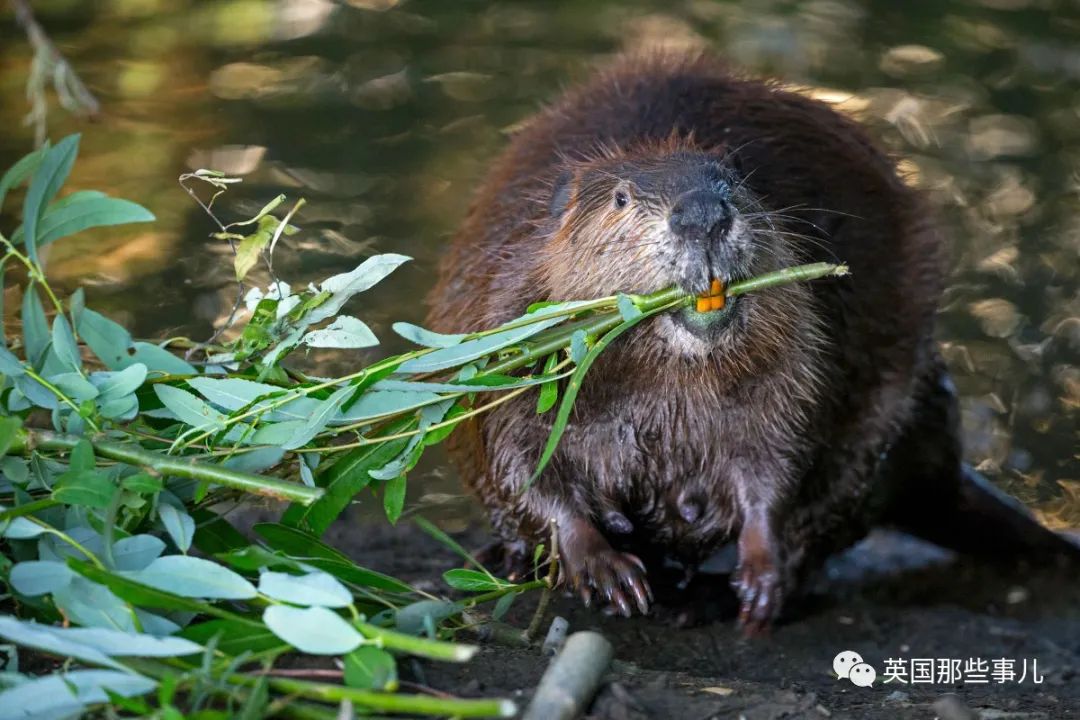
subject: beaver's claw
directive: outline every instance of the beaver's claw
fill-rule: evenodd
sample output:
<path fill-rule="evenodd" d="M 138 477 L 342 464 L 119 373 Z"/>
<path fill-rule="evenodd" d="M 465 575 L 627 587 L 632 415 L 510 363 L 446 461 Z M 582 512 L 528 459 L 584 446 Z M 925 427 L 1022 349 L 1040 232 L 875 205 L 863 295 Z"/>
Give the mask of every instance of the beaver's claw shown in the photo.
<path fill-rule="evenodd" d="M 653 598 L 647 579 L 645 567 L 641 560 L 632 554 L 618 552 L 610 548 L 601 552 L 590 554 L 569 570 L 570 583 L 580 595 L 587 607 L 598 601 L 624 617 L 630 617 L 635 607 L 641 614 L 647 614 Z"/>
<path fill-rule="evenodd" d="M 561 568 L 559 580 L 568 579 L 570 584 L 581 596 L 587 607 L 597 600 L 614 611 L 628 617 L 632 614 L 632 606 L 645 615 L 653 598 L 644 563 L 636 556 L 614 550 L 607 540 L 590 521 L 580 518 L 574 518 L 560 525 L 559 531 Z"/>
<path fill-rule="evenodd" d="M 758 522 L 747 522 L 739 537 L 739 561 L 732 581 L 732 585 L 739 599 L 739 622 L 746 636 L 758 635 L 769 629 L 781 613 L 784 596 L 783 578 L 779 569 L 775 548 L 775 542 L 765 523 L 758 518 Z"/>
<path fill-rule="evenodd" d="M 733 587 L 739 599 L 739 623 L 747 636 L 759 635 L 768 630 L 778 617 L 781 608 L 783 595 L 780 574 L 771 565 L 750 562 L 739 565 L 732 581 Z"/>

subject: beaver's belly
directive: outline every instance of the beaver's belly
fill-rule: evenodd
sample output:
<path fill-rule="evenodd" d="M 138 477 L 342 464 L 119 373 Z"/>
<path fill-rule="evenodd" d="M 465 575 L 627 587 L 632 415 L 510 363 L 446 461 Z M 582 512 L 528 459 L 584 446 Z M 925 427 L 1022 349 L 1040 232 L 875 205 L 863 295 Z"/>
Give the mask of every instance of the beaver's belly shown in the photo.
<path fill-rule="evenodd" d="M 725 470 L 731 463 L 731 446 L 713 433 L 705 435 L 632 415 L 593 421 L 568 428 L 560 448 L 565 464 L 579 473 L 577 499 L 588 507 L 598 526 L 614 545 L 630 549 L 659 551 L 689 562 L 698 561 L 734 538 L 741 524 L 733 478 Z"/>

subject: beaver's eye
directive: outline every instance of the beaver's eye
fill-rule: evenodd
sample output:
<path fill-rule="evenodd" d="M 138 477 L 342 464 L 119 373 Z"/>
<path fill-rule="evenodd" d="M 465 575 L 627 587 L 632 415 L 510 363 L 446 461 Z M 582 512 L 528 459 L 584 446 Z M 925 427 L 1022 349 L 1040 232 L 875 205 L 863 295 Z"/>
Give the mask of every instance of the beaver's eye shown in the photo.
<path fill-rule="evenodd" d="M 614 201 L 615 207 L 620 209 L 625 208 L 629 204 L 630 200 L 628 193 L 622 190 L 617 190 L 614 194 Z"/>

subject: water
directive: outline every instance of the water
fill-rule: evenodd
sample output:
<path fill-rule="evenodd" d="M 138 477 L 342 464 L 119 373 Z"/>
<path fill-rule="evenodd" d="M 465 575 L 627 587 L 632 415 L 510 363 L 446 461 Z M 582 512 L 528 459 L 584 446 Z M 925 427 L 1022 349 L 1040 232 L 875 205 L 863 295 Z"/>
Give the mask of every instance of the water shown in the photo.
<path fill-rule="evenodd" d="M 416 259 L 365 298 L 358 312 L 386 342 L 383 349 L 360 356 L 315 358 L 341 370 L 400 347 L 387 328 L 392 320 L 420 321 L 435 262 L 469 201 L 471 189 L 514 125 L 612 51 L 658 44 L 713 47 L 752 73 L 777 76 L 861 119 L 900 159 L 908 179 L 932 195 L 954 243 L 952 280 L 941 311 L 939 335 L 962 396 L 968 459 L 1056 526 L 1080 526 L 1080 458 L 1077 439 L 1080 402 L 1080 8 L 1067 0 L 766 1 L 504 2 L 425 0 L 310 0 L 187 2 L 176 0 L 35 1 L 38 18 L 105 107 L 98 123 L 79 122 L 53 107 L 48 119 L 51 138 L 81 130 L 83 151 L 72 184 L 140 201 L 159 216 L 153 227 L 92 233 L 56 245 L 49 258 L 50 273 L 64 290 L 86 285 L 90 303 L 147 337 L 204 336 L 229 313 L 234 293 L 228 249 L 208 236 L 213 226 L 176 184 L 176 176 L 195 167 L 212 167 L 243 176 L 245 182 L 218 205 L 227 222 L 251 214 L 280 191 L 309 201 L 299 220 L 306 233 L 285 241 L 275 260 L 279 275 L 296 284 L 344 271 L 372 252 L 397 251 Z M 0 19 L 0 162 L 4 168 L 32 146 L 32 130 L 20 126 L 30 52 L 8 14 Z M 424 474 L 429 494 L 455 488 L 432 463 Z"/>

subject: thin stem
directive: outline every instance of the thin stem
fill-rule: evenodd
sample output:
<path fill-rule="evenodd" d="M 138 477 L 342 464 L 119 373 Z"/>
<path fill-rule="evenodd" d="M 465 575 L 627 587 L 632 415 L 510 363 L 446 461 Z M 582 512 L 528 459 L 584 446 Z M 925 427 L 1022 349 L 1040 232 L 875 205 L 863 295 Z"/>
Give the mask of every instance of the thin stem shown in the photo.
<path fill-rule="evenodd" d="M 544 586 L 536 609 L 529 625 L 524 632 L 524 636 L 530 643 L 538 637 L 541 625 L 546 614 L 557 580 L 559 554 L 558 537 L 558 528 L 556 520 L 552 519 L 550 523 L 551 529 L 550 535 L 551 539 L 551 549 L 548 573 L 544 581 Z"/>
<path fill-rule="evenodd" d="M 167 456 L 142 449 L 134 445 L 96 439 L 90 439 L 95 455 L 131 465 L 147 468 L 161 475 L 173 476 L 225 486 L 247 492 L 308 505 L 314 502 L 323 495 L 323 489 L 229 469 L 219 466 L 201 464 L 187 458 Z M 33 449 L 70 450 L 83 438 L 55 433 L 49 430 L 21 430 L 12 447 L 11 452 L 27 454 Z"/>
<path fill-rule="evenodd" d="M 29 367 L 24 366 L 25 374 L 40 384 L 55 395 L 59 400 L 69 406 L 77 415 L 80 414 L 80 407 L 62 391 Z M 83 419 L 94 432 L 100 432 L 100 428 L 92 418 L 84 417 Z"/>
<path fill-rule="evenodd" d="M 25 519 L 43 528 L 47 534 L 53 534 L 79 551 L 93 564 L 99 569 L 105 570 L 105 566 L 100 559 L 79 542 L 66 533 L 45 522 L 34 516 L 27 516 Z"/>

